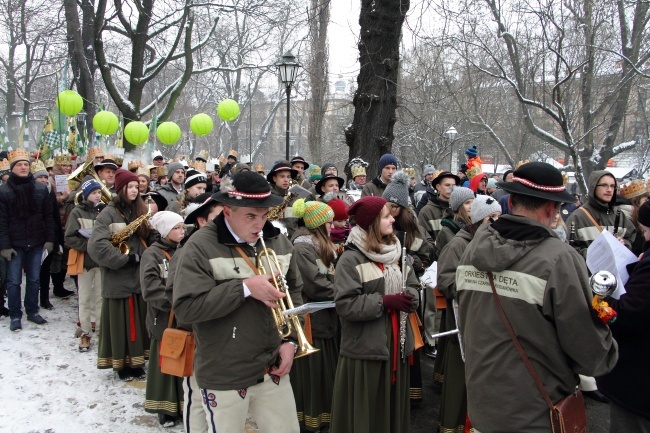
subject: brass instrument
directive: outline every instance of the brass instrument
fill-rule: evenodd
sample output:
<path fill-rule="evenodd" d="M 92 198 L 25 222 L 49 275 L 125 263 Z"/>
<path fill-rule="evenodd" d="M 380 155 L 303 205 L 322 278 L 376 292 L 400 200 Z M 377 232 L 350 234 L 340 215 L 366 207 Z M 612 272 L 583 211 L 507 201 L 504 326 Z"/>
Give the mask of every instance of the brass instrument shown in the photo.
<path fill-rule="evenodd" d="M 266 269 L 263 263 L 258 268 L 260 275 L 271 275 L 271 282 L 277 290 L 282 292 L 287 296 L 277 301 L 279 308 L 272 308 L 272 313 L 279 333 L 282 338 L 288 337 L 294 328 L 298 341 L 298 347 L 294 357 L 297 358 L 309 355 L 320 350 L 313 347 L 307 340 L 298 317 L 296 314 L 283 315 L 283 312 L 294 308 L 286 279 L 282 273 L 281 265 L 279 262 L 275 253 L 272 249 L 267 249 L 261 232 L 260 231 L 259 239 L 261 243 L 263 250 L 259 255 L 259 261 L 266 260 Z M 274 275 L 277 271 L 278 275 Z"/>
<path fill-rule="evenodd" d="M 287 190 L 286 196 L 285 194 L 284 198 L 284 202 L 281 204 L 270 208 L 267 219 L 270 221 L 276 221 L 284 217 L 284 212 L 285 210 L 291 202 L 297 195 L 288 190 L 293 186 L 298 184 L 295 180 L 292 180 L 291 184 Z"/>
<path fill-rule="evenodd" d="M 590 281 L 590 286 L 594 294 L 604 298 L 611 295 L 616 291 L 617 287 L 617 280 L 615 276 L 611 273 L 605 270 L 601 270 L 591 276 Z"/>
<path fill-rule="evenodd" d="M 69 189 L 74 190 L 77 186 L 72 185 L 79 184 L 80 186 L 83 180 L 86 176 L 91 176 L 100 184 L 101 190 L 101 201 L 105 204 L 111 203 L 112 198 L 112 194 L 101 179 L 98 176 L 94 168 L 93 161 L 92 159 L 79 167 L 67 177 Z M 79 190 L 75 196 L 74 201 L 75 205 L 79 203 L 82 196 L 82 190 Z"/>
<path fill-rule="evenodd" d="M 121 254 L 128 255 L 130 251 L 127 241 L 139 227 L 151 217 L 151 203 L 152 199 L 149 197 L 147 201 L 148 205 L 148 212 L 145 214 L 137 218 L 120 231 L 112 235 L 110 240 L 111 244 L 117 248 Z"/>

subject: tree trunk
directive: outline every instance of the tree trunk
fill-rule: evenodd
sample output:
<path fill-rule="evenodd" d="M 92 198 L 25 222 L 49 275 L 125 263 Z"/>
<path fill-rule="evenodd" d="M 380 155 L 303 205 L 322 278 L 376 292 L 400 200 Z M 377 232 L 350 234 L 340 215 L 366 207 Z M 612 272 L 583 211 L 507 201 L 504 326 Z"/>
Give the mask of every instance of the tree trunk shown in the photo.
<path fill-rule="evenodd" d="M 396 119 L 398 65 L 399 67 L 399 46 L 402 24 L 410 5 L 409 0 L 362 0 L 360 15 L 360 40 L 359 44 L 360 60 L 360 70 L 357 81 L 358 86 L 353 99 L 355 110 L 353 124 L 345 130 L 346 142 L 349 147 L 349 159 L 359 156 L 369 162 L 368 176 L 373 177 L 378 174 L 378 163 L 381 155 L 390 152 L 394 138 L 393 129 Z M 346 166 L 346 174 L 351 174 Z"/>
<path fill-rule="evenodd" d="M 322 161 L 322 131 L 325 112 L 327 108 L 326 96 L 328 92 L 328 71 L 327 62 L 328 58 L 327 29 L 330 16 L 330 2 L 323 0 L 311 0 L 311 6 L 309 12 L 309 24 L 311 52 L 311 57 L 308 68 L 311 93 L 308 124 L 308 146 L 312 161 Z"/>

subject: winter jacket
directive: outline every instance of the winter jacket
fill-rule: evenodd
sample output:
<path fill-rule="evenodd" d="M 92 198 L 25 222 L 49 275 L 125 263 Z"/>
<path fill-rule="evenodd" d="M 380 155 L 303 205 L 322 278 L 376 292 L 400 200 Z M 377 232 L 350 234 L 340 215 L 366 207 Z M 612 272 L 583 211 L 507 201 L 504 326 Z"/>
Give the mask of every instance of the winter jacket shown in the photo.
<path fill-rule="evenodd" d="M 77 251 L 84 252 L 84 269 L 88 270 L 97 267 L 98 265 L 87 252 L 89 239 L 79 234 L 79 229 L 93 229 L 98 213 L 96 208 L 91 202 L 84 200 L 83 202 L 75 206 L 69 214 L 65 230 L 65 243 L 68 248 L 73 249 Z"/>
<path fill-rule="evenodd" d="M 283 211 L 280 221 L 286 228 L 288 232 L 289 237 L 292 237 L 294 233 L 298 228 L 298 223 L 299 219 L 293 215 L 293 211 L 292 206 L 299 197 L 292 195 L 288 201 L 285 201 L 286 205 Z M 271 184 L 271 193 L 283 198 L 286 198 L 289 193 L 288 189 L 282 189 L 275 185 L 276 184 Z"/>
<path fill-rule="evenodd" d="M 453 314 L 453 299 L 457 299 L 457 294 L 455 278 L 456 278 L 456 271 L 461 258 L 467 247 L 473 238 L 473 234 L 466 229 L 461 229 L 442 249 L 438 261 L 437 287 L 440 293 L 446 298 L 447 314 L 445 314 L 446 326 L 447 330 L 457 329 L 457 325 L 454 312 Z"/>
<path fill-rule="evenodd" d="M 421 180 L 415 184 L 413 191 L 414 191 L 413 198 L 416 207 L 418 203 L 419 203 L 422 198 L 422 196 L 426 193 L 428 188 L 431 188 L 431 185 L 424 180 Z"/>
<path fill-rule="evenodd" d="M 165 296 L 165 288 L 169 270 L 170 261 L 176 250 L 177 246 L 165 240 L 160 240 L 153 243 L 142 255 L 140 266 L 140 284 L 143 298 L 147 303 L 147 307 L 146 326 L 151 338 L 159 341 L 162 340 L 162 334 L 167 327 L 171 308 L 171 303 Z M 169 260 L 164 252 L 170 256 Z"/>
<path fill-rule="evenodd" d="M 379 177 L 373 179 L 365 184 L 362 190 L 361 197 L 368 196 L 377 196 L 381 197 L 382 196 L 387 184 L 385 184 L 381 181 Z"/>
<path fill-rule="evenodd" d="M 422 226 L 418 224 L 418 233 L 415 238 L 407 248 L 407 254 L 410 255 L 413 260 L 413 266 L 416 277 L 420 277 L 432 262 L 434 255 L 435 244 L 426 230 Z M 403 245 L 405 245 L 405 232 L 401 231 L 401 228 L 394 224 L 395 234 Z M 406 211 L 411 211 L 408 208 Z"/>
<path fill-rule="evenodd" d="M 100 266 L 102 279 L 102 299 L 119 299 L 126 298 L 135 293 L 141 293 L 139 274 L 139 264 L 129 260 L 129 256 L 136 254 L 141 257 L 146 248 L 140 239 L 135 234 L 129 237 L 126 242 L 130 249 L 129 255 L 121 254 L 117 247 L 113 246 L 110 241 L 112 236 L 123 229 L 132 221 L 130 212 L 120 206 L 119 210 L 115 203 L 111 202 L 106 207 L 96 218 L 92 235 L 88 242 L 88 252 L 93 260 Z M 151 230 L 151 234 L 145 242 L 148 246 L 155 240 L 158 234 L 155 230 Z"/>
<path fill-rule="evenodd" d="M 34 182 L 35 205 L 34 212 L 26 218 L 19 217 L 16 211 L 16 197 L 14 191 L 8 183 L 0 184 L 0 250 L 14 248 L 41 248 L 45 242 L 55 242 L 55 229 L 53 215 L 53 204 L 47 187 L 39 182 Z"/>
<path fill-rule="evenodd" d="M 509 194 L 506 190 L 499 188 L 497 188 L 491 195 L 494 199 L 498 201 L 503 197 Z"/>
<path fill-rule="evenodd" d="M 547 433 L 551 430 L 548 408 L 510 338 L 495 303 L 488 278 L 488 272 L 492 272 L 499 297 L 510 322 L 534 368 L 554 403 L 574 392 L 579 381 L 577 375 L 598 376 L 611 371 L 617 360 L 617 346 L 608 327 L 600 321 L 591 306 L 592 298 L 585 261 L 567 244 L 559 240 L 551 229 L 529 218 L 506 214 L 490 225 L 482 224 L 463 254 L 456 272 L 456 285 L 459 300 L 460 328 L 465 350 L 465 365 L 468 401 L 468 413 L 474 427 L 484 433 L 534 432 Z"/>
<path fill-rule="evenodd" d="M 302 299 L 304 303 L 313 302 L 334 301 L 334 266 L 327 267 L 319 257 L 314 236 L 304 227 L 294 233 L 294 253 L 303 283 Z M 310 314 L 312 334 L 314 338 L 328 339 L 337 337 L 339 326 L 339 321 L 335 308 L 328 308 Z"/>
<path fill-rule="evenodd" d="M 586 204 L 572 212 L 566 220 L 566 224 L 567 228 L 571 229 L 571 224 L 575 224 L 576 237 L 574 245 L 575 249 L 586 258 L 588 246 L 597 238 L 600 232 L 594 225 L 586 214 L 582 209 L 586 209 L 598 223 L 603 230 L 607 230 L 613 233 L 616 219 L 616 210 L 613 205 L 616 201 L 616 189 L 610 203 L 605 203 L 597 199 L 595 195 L 596 186 L 604 175 L 613 176 L 608 171 L 604 170 L 595 171 L 590 175 L 588 184 L 589 192 Z M 622 236 L 626 246 L 631 249 L 632 244 L 636 236 L 636 230 L 632 222 L 621 211 L 620 215 L 618 232 L 614 235 Z"/>
<path fill-rule="evenodd" d="M 442 250 L 461 229 L 465 227 L 465 224 L 462 222 L 454 220 L 453 217 L 449 217 L 441 219 L 441 225 L 442 227 L 436 238 L 435 243 L 435 256 L 439 258 Z"/>
<path fill-rule="evenodd" d="M 170 306 L 173 304 L 173 284 L 178 264 L 181 261 L 182 253 L 185 249 L 179 247 L 176 251 L 172 256 L 172 260 L 169 262 L 169 267 L 166 280 L 165 289 L 165 296 Z M 187 330 L 192 332 L 192 327 L 190 324 L 186 324 L 179 322 L 177 316 L 175 316 L 173 325 L 175 328 Z"/>
<path fill-rule="evenodd" d="M 385 293 L 383 273 L 378 264 L 368 259 L 354 244 L 349 243 L 336 264 L 335 291 L 336 310 L 341 320 L 341 342 L 340 355 L 353 359 L 389 361 L 389 351 L 387 345 L 387 332 L 390 328 L 390 316 L 383 306 L 382 297 Z M 408 267 L 407 292 L 413 296 L 413 310 L 417 310 L 418 302 L 417 281 L 411 267 Z M 409 356 L 413 351 L 413 338 L 410 323 L 407 322 L 405 353 Z"/>
<path fill-rule="evenodd" d="M 650 280 L 650 244 L 646 241 L 644 258 L 639 262 L 628 265 L 629 279 L 625 285 L 626 294 L 621 295 L 620 299 L 607 298 L 607 302 L 618 314 L 616 321 L 609 326 L 619 346 L 619 359 L 615 367 L 610 373 L 596 378 L 599 390 L 615 403 L 629 411 L 650 420 L 650 401 L 647 397 L 647 391 L 650 387 L 650 377 L 647 370 L 648 359 L 650 359 L 650 288 L 647 284 Z"/>
<path fill-rule="evenodd" d="M 449 203 L 440 199 L 437 197 L 432 197 L 428 203 L 422 209 L 418 215 L 418 221 L 421 226 L 425 227 L 431 237 L 435 241 L 438 234 L 442 228 L 441 222 L 443 218 L 449 216 L 450 212 Z"/>
<path fill-rule="evenodd" d="M 168 205 L 170 205 L 174 202 L 179 199 L 181 193 L 173 187 L 171 182 L 167 182 L 166 184 L 160 187 L 157 191 L 159 193 L 168 201 Z"/>
<path fill-rule="evenodd" d="M 246 243 L 238 244 L 228 228 L 223 213 L 191 236 L 182 249 L 181 259 L 177 266 L 173 284 L 173 307 L 178 320 L 192 325 L 195 332 L 197 347 L 195 354 L 195 374 L 199 387 L 220 390 L 233 390 L 245 388 L 256 384 L 262 379 L 266 368 L 275 362 L 281 344 L 281 340 L 270 308 L 252 297 L 244 295 L 243 280 L 256 274 L 234 247 L 239 246 L 256 266 L 263 265 L 267 268 L 265 261 L 257 264 L 257 257 L 263 249 L 258 241 L 254 248 Z M 267 248 L 274 250 L 286 279 L 293 302 L 296 307 L 302 305 L 301 294 L 303 285 L 291 242 L 268 221 L 262 229 Z"/>

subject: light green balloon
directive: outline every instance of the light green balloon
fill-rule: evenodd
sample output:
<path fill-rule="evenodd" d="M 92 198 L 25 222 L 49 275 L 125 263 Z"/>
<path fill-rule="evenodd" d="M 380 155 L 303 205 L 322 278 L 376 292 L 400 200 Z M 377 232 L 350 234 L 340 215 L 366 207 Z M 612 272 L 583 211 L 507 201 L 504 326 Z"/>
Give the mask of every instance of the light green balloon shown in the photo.
<path fill-rule="evenodd" d="M 102 135 L 110 135 L 114 134 L 117 130 L 119 126 L 119 120 L 117 116 L 113 113 L 109 111 L 100 111 L 93 116 L 92 124 L 95 131 Z"/>
<path fill-rule="evenodd" d="M 212 118 L 208 115 L 204 113 L 199 113 L 191 118 L 190 123 L 190 128 L 192 132 L 198 136 L 204 136 L 209 134 L 212 130 L 214 125 Z"/>
<path fill-rule="evenodd" d="M 56 101 L 56 105 L 60 112 L 68 116 L 74 116 L 80 112 L 83 107 L 83 100 L 81 96 L 75 91 L 71 90 L 64 90 L 58 94 Z"/>
<path fill-rule="evenodd" d="M 240 108 L 238 104 L 235 100 L 231 99 L 225 99 L 219 103 L 217 109 L 217 113 L 220 118 L 225 121 L 230 121 L 235 120 L 239 116 L 240 112 Z"/>
<path fill-rule="evenodd" d="M 173 145 L 180 139 L 181 135 L 181 129 L 176 123 L 172 122 L 164 122 L 157 126 L 157 137 L 159 141 L 163 144 L 168 145 Z"/>
<path fill-rule="evenodd" d="M 124 131 L 124 136 L 127 140 L 127 141 L 136 146 L 140 145 L 144 143 L 148 140 L 149 133 L 149 129 L 143 122 L 137 121 L 132 121 L 125 126 Z"/>

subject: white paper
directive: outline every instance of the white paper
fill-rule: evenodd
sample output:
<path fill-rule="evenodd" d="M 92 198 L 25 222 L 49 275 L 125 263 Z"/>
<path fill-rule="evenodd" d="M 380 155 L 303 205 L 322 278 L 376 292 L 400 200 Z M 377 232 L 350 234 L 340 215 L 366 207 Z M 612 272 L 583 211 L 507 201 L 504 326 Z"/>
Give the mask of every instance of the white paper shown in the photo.
<path fill-rule="evenodd" d="M 93 228 L 86 228 L 84 229 L 80 229 L 79 228 L 78 233 L 85 238 L 89 239 L 91 237 L 93 230 Z"/>
<path fill-rule="evenodd" d="M 312 193 L 308 190 L 298 185 L 295 185 L 289 188 L 289 192 L 295 194 L 300 198 L 301 198 L 305 199 L 310 197 Z"/>
<path fill-rule="evenodd" d="M 67 175 L 56 175 L 54 176 L 55 182 L 55 188 L 57 193 L 63 193 L 67 191 L 68 191 L 68 182 Z"/>
<path fill-rule="evenodd" d="M 47 250 L 45 248 L 42 250 L 41 263 L 42 265 L 45 259 L 46 259 L 49 254 Z"/>
<path fill-rule="evenodd" d="M 617 290 L 612 294 L 612 298 L 619 299 L 621 295 L 625 293 L 624 285 L 628 282 L 629 276 L 626 267 L 629 264 L 638 261 L 637 257 L 629 250 L 615 237 L 607 230 L 603 230 L 599 236 L 591 243 L 587 250 L 587 257 L 586 262 L 589 269 L 592 274 L 602 270 L 610 271 L 616 277 L 617 283 Z"/>
<path fill-rule="evenodd" d="M 294 309 L 289 309 L 283 312 L 283 315 L 297 315 L 315 312 L 324 309 L 331 308 L 335 307 L 335 303 L 332 301 L 326 301 L 322 302 L 315 302 L 307 303 L 299 307 L 293 308 Z"/>
<path fill-rule="evenodd" d="M 437 285 L 437 262 L 433 262 L 426 270 L 422 276 L 420 280 L 421 284 L 426 288 L 433 290 Z"/>

